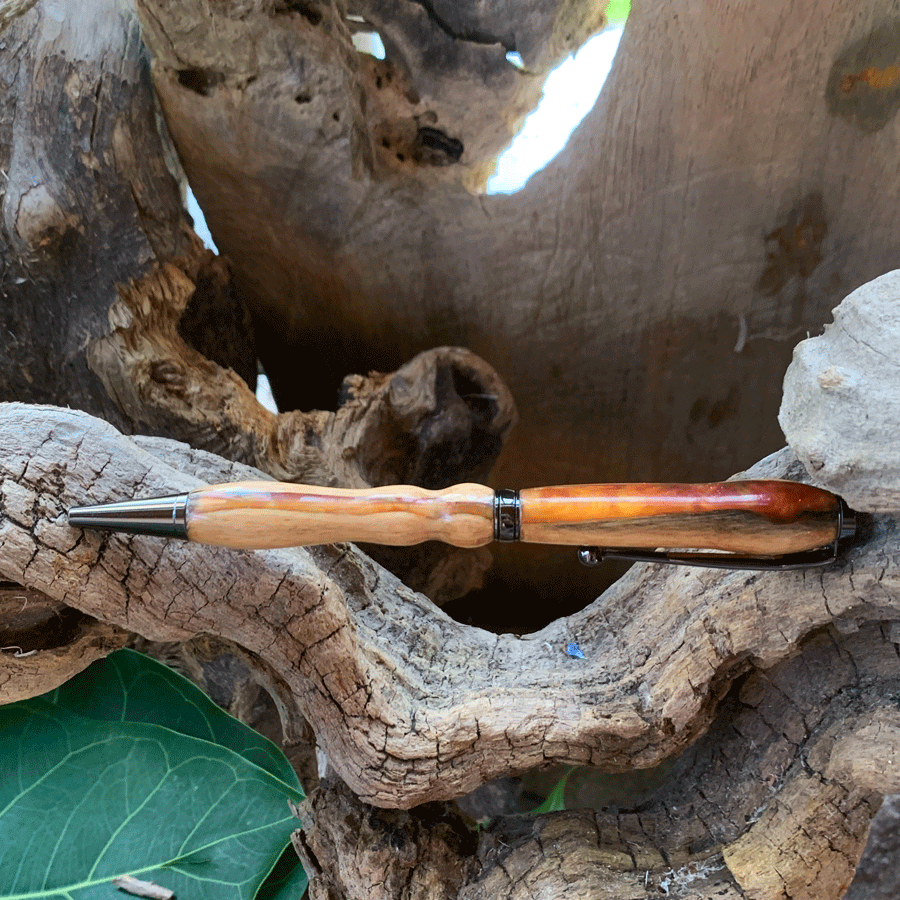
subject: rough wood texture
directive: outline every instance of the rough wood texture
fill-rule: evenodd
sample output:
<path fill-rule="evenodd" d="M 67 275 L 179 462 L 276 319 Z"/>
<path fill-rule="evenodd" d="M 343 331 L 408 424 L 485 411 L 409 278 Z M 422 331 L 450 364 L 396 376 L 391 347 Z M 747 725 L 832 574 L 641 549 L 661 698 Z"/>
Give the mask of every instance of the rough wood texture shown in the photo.
<path fill-rule="evenodd" d="M 24 588 L 12 583 L 0 583 L 0 704 L 30 698 L 57 687 L 93 662 L 124 646 L 128 635 L 120 628 L 98 620 L 49 597 L 38 590 Z"/>
<path fill-rule="evenodd" d="M 896 864 L 900 854 L 900 796 L 894 795 L 886 799 L 873 822 L 866 849 L 850 888 L 843 900 L 894 900 L 900 893 L 900 867 Z"/>
<path fill-rule="evenodd" d="M 0 398 L 82 407 L 122 429 L 168 435 L 258 467 L 277 479 L 362 487 L 380 483 L 410 482 L 433 488 L 486 476 L 516 416 L 511 396 L 495 371 L 466 349 L 440 348 L 416 357 L 390 376 L 350 376 L 341 386 L 340 411 L 273 415 L 259 404 L 250 388 L 256 376 L 256 352 L 226 263 L 205 250 L 188 229 L 177 182 L 167 165 L 180 171 L 160 126 L 136 22 L 128 10 L 111 0 L 87 4 L 75 29 L 50 5 L 36 5 L 3 32 L 4 43 L 20 52 L 0 54 L 4 102 L 0 107 L 0 169 L 3 173 L 0 233 L 0 326 L 8 337 L 0 364 Z M 479 585 L 490 560 L 430 546 L 404 555 L 383 556 L 384 563 L 442 603 Z"/>
<path fill-rule="evenodd" d="M 523 423 L 498 475 L 511 484 L 608 480 L 704 480 L 714 452 L 721 478 L 782 444 L 775 420 L 779 382 L 796 339 L 818 328 L 847 291 L 895 266 L 897 90 L 845 79 L 896 56 L 898 8 L 893 1 L 819 0 L 813 4 L 769 4 L 757 9 L 719 2 L 635 4 L 613 70 L 598 102 L 561 157 L 513 197 L 480 197 L 441 182 L 465 169 L 469 144 L 458 166 L 408 162 L 388 176 L 359 147 L 381 154 L 377 111 L 389 101 L 426 114 L 433 100 L 433 70 L 457 77 L 460 55 L 478 45 L 447 33 L 447 55 L 409 55 L 419 36 L 409 23 L 418 5 L 372 1 L 364 12 L 386 35 L 388 80 L 370 77 L 371 57 L 354 52 L 331 6 L 141 1 L 139 8 L 167 121 L 219 247 L 233 260 L 237 282 L 261 329 L 261 349 L 286 407 L 325 403 L 344 372 L 393 367 L 427 345 L 460 342 L 486 357 L 515 388 Z M 316 380 L 294 378 L 295 348 L 317 348 L 325 338 L 333 351 L 328 361 L 316 358 Z M 496 120 L 496 106 L 472 96 L 464 111 L 441 112 L 436 126 L 454 138 L 472 107 Z M 488 22 L 495 7 L 481 4 L 478 20 Z M 530 77 L 499 61 L 518 82 Z"/>
<path fill-rule="evenodd" d="M 312 874 L 311 899 L 372 896 L 386 900 L 399 895 L 398 885 L 413 883 L 419 897 L 455 896 L 467 900 L 559 898 L 574 890 L 582 897 L 639 900 L 660 896 L 682 900 L 790 898 L 819 899 L 841 897 L 852 877 L 869 822 L 881 800 L 875 779 L 837 777 L 841 765 L 900 752 L 900 742 L 892 729 L 872 726 L 897 717 L 890 696 L 900 683 L 900 666 L 895 645 L 880 625 L 843 635 L 830 628 L 801 643 L 802 653 L 763 672 L 757 671 L 727 694 L 708 733 L 678 760 L 662 785 L 639 808 L 571 811 L 547 816 L 498 819 L 479 835 L 469 831 L 451 805 L 434 804 L 402 814 L 367 807 L 340 784 L 326 783 L 297 810 L 303 826 L 294 843 Z M 434 857 L 440 854 L 443 882 L 434 886 Z M 872 740 L 867 749 L 848 747 L 857 739 Z M 339 867 L 334 860 L 356 859 L 355 867 Z"/>
<path fill-rule="evenodd" d="M 148 290 L 142 297 L 145 307 L 165 297 L 173 282 L 185 292 L 190 275 L 219 264 L 188 235 L 177 182 L 167 167 L 167 149 L 157 126 L 157 111 L 149 85 L 136 22 L 115 0 L 98 0 L 80 7 L 77 28 L 57 4 L 37 4 L 1 32 L 4 49 L 0 54 L 0 203 L 0 320 L 5 338 L 0 374 L 0 397 L 83 407 L 129 430 L 136 427 L 90 368 L 87 351 L 93 341 L 115 331 L 118 323 L 109 317 L 118 300 L 117 285 L 146 278 L 158 262 L 173 259 L 182 279 L 162 273 L 159 295 Z M 115 361 L 116 369 L 129 366 L 128 358 Z M 150 357 L 145 382 L 155 360 Z"/>
<path fill-rule="evenodd" d="M 900 452 L 897 438 L 900 432 L 900 270 L 895 270 L 857 289 L 834 310 L 834 324 L 827 326 L 823 335 L 802 342 L 795 348 L 793 361 L 787 372 L 779 421 L 787 439 L 816 482 L 830 485 L 852 505 L 871 510 L 895 510 L 900 508 Z"/>
<path fill-rule="evenodd" d="M 695 744 L 661 802 L 658 834 L 644 817 L 615 816 L 615 834 L 571 816 L 603 853 L 625 852 L 632 887 L 651 869 L 656 877 L 719 853 L 745 897 L 837 898 L 853 871 L 878 800 L 873 790 L 877 777 L 859 759 L 860 750 L 889 759 L 898 731 L 876 725 L 890 710 L 900 677 L 893 633 L 877 624 L 900 614 L 900 570 L 896 565 L 897 520 L 877 515 L 842 564 L 822 572 L 765 574 L 637 567 L 586 610 L 529 636 L 495 635 L 456 624 L 350 546 L 246 553 L 139 537 L 95 535 L 67 528 L 62 510 L 69 504 L 132 493 L 191 489 L 197 484 L 192 467 L 222 479 L 246 477 L 246 469 L 196 451 L 155 456 L 107 424 L 74 411 L 11 404 L 0 407 L 0 438 L 3 444 L 0 574 L 128 630 L 164 641 L 206 632 L 233 641 L 261 658 L 309 721 L 336 772 L 366 801 L 399 808 L 454 797 L 492 777 L 556 760 L 596 765 L 611 770 L 650 766 Z M 754 467 L 752 477 L 798 477 L 801 467 L 787 450 Z M 563 648 L 576 638 L 587 658 L 574 660 Z M 737 677 L 755 668 L 756 675 L 729 694 Z M 838 629 L 825 638 L 809 638 L 831 623 Z M 547 878 L 558 877 L 561 863 L 550 863 Z M 499 867 L 493 879 L 515 878 Z"/>
<path fill-rule="evenodd" d="M 21 15 L 33 6 L 36 0 L 0 0 L 0 31 L 15 18 Z"/>
<path fill-rule="evenodd" d="M 635 3 L 612 71 L 596 105 L 560 156 L 512 198 L 472 194 L 502 131 L 510 134 L 540 79 L 505 62 L 503 44 L 479 44 L 479 35 L 496 35 L 495 8 L 517 31 L 532 7 L 466 6 L 466 29 L 443 28 L 417 4 L 378 0 L 345 6 L 373 24 L 385 39 L 385 61 L 354 51 L 343 16 L 332 5 L 140 0 L 138 7 L 166 120 L 219 248 L 232 259 L 238 291 L 253 311 L 261 355 L 283 409 L 327 406 L 344 372 L 394 368 L 419 350 L 442 342 L 468 346 L 493 364 L 515 391 L 522 422 L 495 472 L 496 486 L 603 481 L 702 481 L 729 476 L 784 443 L 776 421 L 780 382 L 796 340 L 819 329 L 846 292 L 896 266 L 898 168 L 895 163 L 899 84 L 861 74 L 894 66 L 900 44 L 900 10 L 894 0 L 832 0 L 753 7 L 716 1 Z M 503 550 L 508 577 L 555 602 L 571 556 Z M 466 103 L 444 103 L 453 82 L 466 86 Z M 315 359 L 310 377 L 297 378 L 297 358 Z M 415 146 L 423 130 L 433 145 L 424 156 Z M 490 85 L 490 98 L 472 84 L 472 71 Z M 553 29 L 573 20 L 561 10 Z M 316 351 L 325 341 L 331 350 L 325 360 Z"/>

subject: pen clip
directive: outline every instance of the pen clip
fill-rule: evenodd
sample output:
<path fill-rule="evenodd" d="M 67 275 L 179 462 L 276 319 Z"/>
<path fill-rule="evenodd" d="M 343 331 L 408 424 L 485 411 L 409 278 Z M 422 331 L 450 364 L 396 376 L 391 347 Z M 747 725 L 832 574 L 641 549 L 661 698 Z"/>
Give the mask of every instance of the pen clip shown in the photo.
<path fill-rule="evenodd" d="M 837 557 L 837 542 L 822 548 L 779 556 L 767 557 L 736 554 L 693 551 L 654 551 L 624 548 L 610 550 L 594 547 L 583 547 L 578 549 L 578 559 L 584 565 L 591 567 L 606 559 L 614 559 L 637 562 L 648 562 L 739 570 L 779 571 L 821 567 L 834 561 Z"/>
<path fill-rule="evenodd" d="M 605 559 L 658 563 L 738 570 L 779 571 L 796 570 L 826 566 L 836 561 L 842 544 L 856 534 L 856 515 L 841 498 L 835 541 L 823 547 L 777 556 L 753 556 L 720 552 L 648 550 L 637 548 L 623 548 L 607 549 L 595 547 L 581 547 L 578 551 L 578 559 L 585 566 L 595 566 Z"/>

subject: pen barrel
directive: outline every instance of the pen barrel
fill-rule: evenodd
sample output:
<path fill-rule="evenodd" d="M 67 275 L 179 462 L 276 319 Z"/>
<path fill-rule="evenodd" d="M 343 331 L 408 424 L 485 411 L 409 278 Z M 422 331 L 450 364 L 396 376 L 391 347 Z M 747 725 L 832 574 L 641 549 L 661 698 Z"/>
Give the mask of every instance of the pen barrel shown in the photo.
<path fill-rule="evenodd" d="M 696 484 L 599 484 L 536 488 L 520 491 L 521 515 L 521 540 L 527 542 L 620 548 L 713 550 L 760 556 L 775 556 L 823 547 L 839 538 L 841 507 L 839 497 L 812 486 L 784 481 L 762 480 Z"/>
<path fill-rule="evenodd" d="M 201 543 L 248 549 L 260 549 L 351 541 L 395 545 L 410 545 L 429 540 L 438 540 L 461 547 L 478 547 L 493 540 L 493 489 L 477 484 L 460 484 L 437 492 L 411 486 L 398 486 L 353 490 L 272 482 L 237 482 L 195 490 L 189 494 L 186 519 L 188 538 Z"/>

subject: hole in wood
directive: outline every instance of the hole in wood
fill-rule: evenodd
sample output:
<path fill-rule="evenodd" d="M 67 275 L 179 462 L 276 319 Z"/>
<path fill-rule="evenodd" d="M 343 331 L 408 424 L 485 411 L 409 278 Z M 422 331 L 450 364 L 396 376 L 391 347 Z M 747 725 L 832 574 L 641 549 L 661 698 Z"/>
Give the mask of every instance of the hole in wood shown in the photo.
<path fill-rule="evenodd" d="M 315 26 L 319 25 L 322 19 L 322 12 L 313 5 L 302 0 L 282 0 L 276 6 L 275 11 L 281 13 L 287 13 L 296 12 L 309 22 L 310 24 Z"/>
<path fill-rule="evenodd" d="M 459 161 L 464 151 L 463 141 L 448 135 L 439 129 L 429 126 L 423 126 L 418 129 L 414 145 L 416 161 L 426 164 L 435 165 L 445 165 Z"/>
<path fill-rule="evenodd" d="M 214 88 L 223 80 L 223 75 L 199 68 L 187 68 L 177 71 L 177 77 L 180 85 L 202 96 L 209 96 Z"/>

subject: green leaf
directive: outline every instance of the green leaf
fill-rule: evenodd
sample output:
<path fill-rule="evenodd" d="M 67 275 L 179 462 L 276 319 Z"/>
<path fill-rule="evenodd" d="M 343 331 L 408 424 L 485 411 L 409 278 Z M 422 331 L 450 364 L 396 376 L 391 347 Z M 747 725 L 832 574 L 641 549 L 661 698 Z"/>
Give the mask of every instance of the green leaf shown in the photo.
<path fill-rule="evenodd" d="M 606 15 L 610 25 L 621 25 L 626 22 L 630 9 L 631 4 L 630 0 L 610 0 L 606 10 Z"/>
<path fill-rule="evenodd" d="M 531 811 L 531 815 L 538 815 L 546 813 L 565 810 L 565 788 L 568 780 L 575 768 L 570 768 L 559 780 L 541 805 Z"/>
<path fill-rule="evenodd" d="M 112 722 L 132 721 L 159 724 L 179 733 L 200 738 L 229 748 L 298 790 L 302 790 L 295 772 L 279 748 L 269 740 L 226 713 L 194 684 L 162 664 L 142 654 L 129 650 L 122 650 L 94 663 L 75 678 L 45 696 L 50 702 L 87 718 Z"/>
<path fill-rule="evenodd" d="M 308 886 L 308 878 L 292 846 L 288 846 L 283 853 L 257 893 L 256 900 L 299 900 Z"/>
<path fill-rule="evenodd" d="M 36 898 L 79 900 L 115 897 L 109 881 L 124 874 L 155 882 L 174 891 L 181 900 L 252 899 L 277 861 L 285 866 L 268 897 L 300 897 L 283 887 L 298 887 L 299 874 L 281 859 L 296 823 L 287 802 L 303 799 L 295 777 L 251 731 L 235 721 L 212 704 L 193 686 L 146 657 L 127 653 L 93 666 L 67 686 L 42 697 L 0 708 L 0 899 L 17 900 Z M 233 746 L 215 743 L 223 735 Z M 154 692 L 142 696 L 149 684 Z"/>

